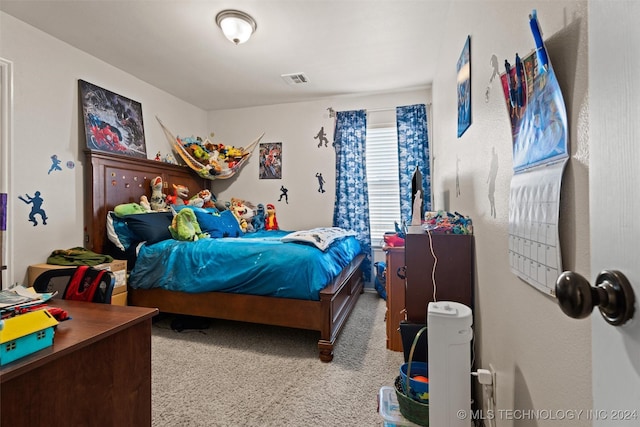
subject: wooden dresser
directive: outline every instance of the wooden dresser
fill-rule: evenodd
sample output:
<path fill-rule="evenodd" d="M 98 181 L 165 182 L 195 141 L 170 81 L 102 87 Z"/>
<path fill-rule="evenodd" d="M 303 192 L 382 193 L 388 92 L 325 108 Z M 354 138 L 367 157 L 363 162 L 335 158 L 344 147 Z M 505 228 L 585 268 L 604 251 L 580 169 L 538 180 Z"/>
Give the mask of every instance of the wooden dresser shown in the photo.
<path fill-rule="evenodd" d="M 64 300 L 52 300 L 51 305 L 67 311 L 71 319 L 59 323 L 56 328 L 53 345 L 0 367 L 0 425 L 13 427 L 48 426 L 151 426 L 151 318 L 159 312 L 156 308 L 132 307 Z"/>
<path fill-rule="evenodd" d="M 386 277 L 387 311 L 386 316 L 387 348 L 394 351 L 403 351 L 402 341 L 399 329 L 400 322 L 405 320 L 405 280 L 398 276 L 398 270 L 405 266 L 405 247 L 383 247 L 386 254 Z"/>
<path fill-rule="evenodd" d="M 434 301 L 434 282 L 432 275 L 435 279 L 437 301 L 452 301 L 462 303 L 473 309 L 473 276 L 474 272 L 473 255 L 473 235 L 437 234 L 428 234 L 419 226 L 410 226 L 405 239 L 406 291 L 405 298 L 406 302 L 407 318 L 409 322 L 420 324 L 426 324 L 426 313 L 428 303 Z M 435 260 L 433 254 L 438 258 L 434 273 L 433 269 Z"/>

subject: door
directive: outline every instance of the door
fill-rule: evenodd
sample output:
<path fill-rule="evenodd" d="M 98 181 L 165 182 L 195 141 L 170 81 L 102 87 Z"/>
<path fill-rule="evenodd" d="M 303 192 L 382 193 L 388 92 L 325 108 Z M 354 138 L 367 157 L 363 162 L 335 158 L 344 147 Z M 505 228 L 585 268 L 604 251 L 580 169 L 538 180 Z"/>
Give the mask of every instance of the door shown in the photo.
<path fill-rule="evenodd" d="M 636 295 L 635 316 L 623 326 L 615 327 L 607 324 L 596 308 L 592 313 L 593 391 L 594 426 L 640 425 L 640 285 L 640 55 L 640 28 L 640 3 L 636 0 L 615 1 L 591 0 L 589 4 L 589 60 L 590 180 L 591 285 L 599 272 L 606 269 L 620 270 L 630 281 Z M 631 418 L 625 422 L 615 418 Z"/>

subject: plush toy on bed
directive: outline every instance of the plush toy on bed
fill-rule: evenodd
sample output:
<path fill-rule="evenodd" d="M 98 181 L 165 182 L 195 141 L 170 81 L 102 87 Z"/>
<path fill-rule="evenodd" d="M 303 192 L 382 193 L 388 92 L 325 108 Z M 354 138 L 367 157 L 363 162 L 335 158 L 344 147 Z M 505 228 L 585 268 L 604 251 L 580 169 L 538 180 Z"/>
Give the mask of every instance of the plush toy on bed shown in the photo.
<path fill-rule="evenodd" d="M 234 216 L 238 222 L 242 231 L 247 233 L 248 225 L 247 221 L 244 217 L 247 213 L 248 209 L 244 202 L 244 200 L 236 198 L 231 198 L 231 210 Z"/>
<path fill-rule="evenodd" d="M 161 177 L 157 175 L 150 183 L 151 191 L 152 193 L 149 202 L 151 210 L 156 211 L 167 211 L 166 195 L 164 195 L 162 191 L 163 187 L 163 182 Z"/>
<path fill-rule="evenodd" d="M 140 205 L 144 210 L 144 211 L 148 213 L 152 211 L 149 200 L 148 199 L 146 195 L 142 195 L 140 198 Z"/>
<path fill-rule="evenodd" d="M 256 231 L 253 225 L 253 219 L 255 215 L 256 209 L 252 204 L 248 204 L 247 207 L 246 212 L 242 215 L 242 219 L 246 222 L 247 225 L 246 230 L 247 233 L 251 233 Z"/>
<path fill-rule="evenodd" d="M 166 202 L 170 205 L 183 205 L 187 204 L 189 191 L 188 187 L 178 184 L 179 185 L 173 184 L 174 191 L 174 195 L 166 195 Z"/>
<path fill-rule="evenodd" d="M 255 214 L 252 219 L 252 223 L 254 230 L 255 231 L 264 230 L 265 228 L 265 218 L 266 214 L 264 205 L 262 203 L 258 203 L 256 211 Z"/>
<path fill-rule="evenodd" d="M 201 207 L 206 208 L 214 208 L 215 206 L 213 198 L 213 196 L 210 190 L 204 189 L 200 191 L 199 191 L 197 195 L 201 200 L 202 198 L 203 203 Z"/>
<path fill-rule="evenodd" d="M 113 212 L 119 217 L 123 217 L 127 215 L 147 213 L 147 211 L 138 203 L 133 202 L 131 203 L 121 204 L 114 207 Z"/>
<path fill-rule="evenodd" d="M 204 204 L 204 200 L 201 196 L 200 198 L 200 193 L 197 193 L 197 194 L 193 196 L 186 201 L 186 205 L 201 208 Z"/>
<path fill-rule="evenodd" d="M 174 216 L 169 230 L 172 236 L 175 240 L 188 241 L 196 241 L 200 239 L 209 237 L 208 233 L 203 233 L 197 220 L 194 211 L 188 208 L 182 209 Z"/>
<path fill-rule="evenodd" d="M 267 212 L 265 220 L 265 230 L 279 230 L 279 228 L 276 216 L 275 206 L 272 204 L 267 204 Z"/>

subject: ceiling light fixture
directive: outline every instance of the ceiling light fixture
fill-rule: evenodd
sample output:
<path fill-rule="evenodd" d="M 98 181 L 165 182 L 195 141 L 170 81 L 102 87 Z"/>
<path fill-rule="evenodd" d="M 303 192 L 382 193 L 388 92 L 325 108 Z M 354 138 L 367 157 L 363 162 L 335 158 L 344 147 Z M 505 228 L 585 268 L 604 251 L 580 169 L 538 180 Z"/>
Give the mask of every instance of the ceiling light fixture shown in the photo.
<path fill-rule="evenodd" d="M 238 45 L 246 42 L 256 30 L 257 25 L 254 19 L 246 13 L 236 10 L 224 10 L 216 15 L 216 24 L 220 27 L 226 38 L 235 44 Z"/>

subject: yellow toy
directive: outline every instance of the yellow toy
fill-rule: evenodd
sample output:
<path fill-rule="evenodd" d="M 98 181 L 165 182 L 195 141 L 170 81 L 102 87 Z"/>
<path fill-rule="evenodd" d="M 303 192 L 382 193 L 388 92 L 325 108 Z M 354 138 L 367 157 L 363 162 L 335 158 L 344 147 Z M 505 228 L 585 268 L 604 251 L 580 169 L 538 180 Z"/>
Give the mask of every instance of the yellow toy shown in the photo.
<path fill-rule="evenodd" d="M 242 231 L 247 233 L 247 229 L 248 225 L 247 222 L 244 218 L 248 210 L 244 203 L 242 199 L 232 198 L 231 201 L 231 210 L 234 216 L 238 222 Z"/>
<path fill-rule="evenodd" d="M 279 228 L 276 216 L 275 206 L 272 204 L 267 204 L 266 211 L 265 226 L 265 230 L 279 230 Z"/>

